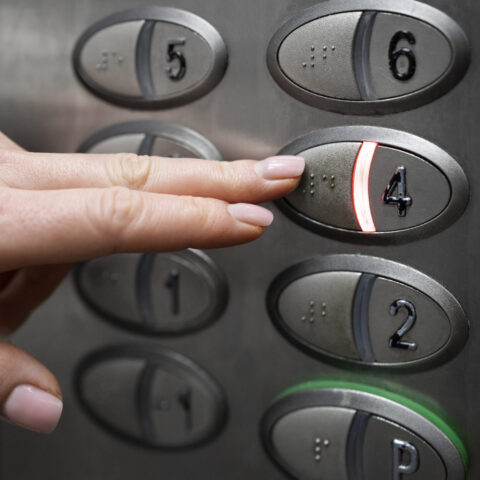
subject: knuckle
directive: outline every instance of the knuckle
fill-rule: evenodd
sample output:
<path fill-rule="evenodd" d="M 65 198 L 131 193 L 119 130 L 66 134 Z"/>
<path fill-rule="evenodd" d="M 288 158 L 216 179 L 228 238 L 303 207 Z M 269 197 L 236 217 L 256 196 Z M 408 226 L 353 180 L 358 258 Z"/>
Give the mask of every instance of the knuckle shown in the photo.
<path fill-rule="evenodd" d="M 126 231 L 133 225 L 140 215 L 143 208 L 143 201 L 140 193 L 125 187 L 110 187 L 101 193 L 96 214 L 94 214 L 94 220 L 97 225 L 97 230 L 106 237 L 114 250 L 119 245 Z"/>
<path fill-rule="evenodd" d="M 218 231 L 218 227 L 221 215 L 219 214 L 218 207 L 218 201 L 208 198 L 188 197 L 188 201 L 187 208 L 190 214 L 186 218 L 194 218 L 196 222 L 197 228 L 192 229 L 194 234 L 200 231 L 206 232 L 213 234 Z"/>
<path fill-rule="evenodd" d="M 218 162 L 217 167 L 218 174 L 220 179 L 223 184 L 228 185 L 233 188 L 237 187 L 241 183 L 240 178 L 234 165 L 228 162 Z"/>
<path fill-rule="evenodd" d="M 121 153 L 114 156 L 113 161 L 107 164 L 107 174 L 113 186 L 114 185 L 122 186 L 136 190 L 144 190 L 150 177 L 152 170 L 152 158 L 148 156 L 141 156 L 131 153 Z"/>

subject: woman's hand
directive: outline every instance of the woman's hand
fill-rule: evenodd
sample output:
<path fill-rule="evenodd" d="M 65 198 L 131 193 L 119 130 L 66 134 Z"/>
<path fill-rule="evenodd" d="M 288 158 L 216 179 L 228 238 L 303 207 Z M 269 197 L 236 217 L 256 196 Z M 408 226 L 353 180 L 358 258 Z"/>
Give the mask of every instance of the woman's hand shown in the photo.
<path fill-rule="evenodd" d="M 296 187 L 304 168 L 304 160 L 298 157 L 272 157 L 263 161 L 244 160 L 231 162 L 139 156 L 132 154 L 51 154 L 26 152 L 0 133 L 0 332 L 9 334 L 52 292 L 68 272 L 73 262 L 120 252 L 147 252 L 219 247 L 243 243 L 257 239 L 274 218 L 269 211 L 254 204 L 281 197 Z M 57 424 L 62 410 L 61 391 L 55 377 L 42 365 L 26 353 L 7 342 L 0 342 L 0 403 L 3 416 L 12 422 L 43 433 L 51 432 Z"/>

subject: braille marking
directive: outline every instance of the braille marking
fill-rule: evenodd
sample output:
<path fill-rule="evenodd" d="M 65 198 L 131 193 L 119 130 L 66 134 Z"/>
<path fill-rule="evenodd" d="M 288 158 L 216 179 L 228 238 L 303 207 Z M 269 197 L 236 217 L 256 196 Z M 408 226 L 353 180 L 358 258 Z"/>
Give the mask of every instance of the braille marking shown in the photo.
<path fill-rule="evenodd" d="M 353 171 L 352 186 L 353 207 L 356 218 L 362 232 L 369 233 L 377 232 L 372 215 L 370 206 L 369 191 L 369 182 L 370 170 L 378 143 L 374 142 L 363 142 L 358 152 Z"/>
<path fill-rule="evenodd" d="M 313 451 L 314 457 L 314 461 L 318 463 L 319 462 L 321 461 L 322 455 L 321 456 L 322 450 L 322 441 L 321 437 L 316 437 L 314 440 Z M 327 439 L 323 440 L 323 446 L 329 446 L 331 442 Z"/>

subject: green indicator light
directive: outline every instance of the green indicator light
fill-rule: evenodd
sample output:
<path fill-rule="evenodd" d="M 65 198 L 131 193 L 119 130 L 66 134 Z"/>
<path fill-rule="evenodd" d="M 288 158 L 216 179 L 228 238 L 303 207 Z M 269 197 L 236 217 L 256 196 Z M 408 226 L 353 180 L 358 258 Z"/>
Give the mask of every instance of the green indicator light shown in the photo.
<path fill-rule="evenodd" d="M 383 389 L 354 382 L 324 380 L 322 381 L 313 381 L 304 383 L 291 387 L 284 391 L 276 397 L 275 402 L 290 395 L 311 390 L 320 389 L 344 389 L 360 391 L 382 397 L 402 405 L 423 416 L 443 432 L 447 436 L 457 449 L 467 470 L 469 460 L 466 448 L 457 434 L 440 416 L 418 403 L 404 396 Z"/>

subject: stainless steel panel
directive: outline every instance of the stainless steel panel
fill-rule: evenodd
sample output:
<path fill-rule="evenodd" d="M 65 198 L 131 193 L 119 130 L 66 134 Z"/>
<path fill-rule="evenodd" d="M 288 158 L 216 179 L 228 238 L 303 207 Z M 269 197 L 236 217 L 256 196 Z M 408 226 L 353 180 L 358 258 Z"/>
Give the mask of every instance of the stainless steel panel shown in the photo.
<path fill-rule="evenodd" d="M 468 73 L 458 85 L 442 97 L 419 108 L 383 117 L 342 115 L 314 108 L 293 98 L 274 82 L 265 63 L 268 43 L 281 24 L 305 8 L 318 4 L 318 0 L 176 0 L 174 6 L 196 13 L 218 29 L 229 49 L 229 65 L 223 80 L 205 96 L 189 104 L 167 110 L 148 112 L 121 108 L 102 101 L 83 88 L 74 75 L 71 63 L 72 50 L 80 34 L 96 20 L 122 9 L 151 4 L 149 0 L 42 0 L 4 0 L 0 5 L 0 130 L 31 151 L 75 151 L 84 139 L 112 123 L 149 119 L 179 123 L 200 132 L 217 146 L 226 159 L 243 158 L 260 159 L 276 153 L 286 144 L 311 131 L 336 126 L 364 124 L 407 131 L 440 145 L 458 161 L 468 176 L 473 191 L 469 206 L 457 222 L 434 236 L 417 238 L 406 244 L 366 245 L 329 239 L 295 225 L 270 203 L 277 217 L 262 239 L 248 245 L 208 252 L 225 273 L 231 290 L 230 302 L 220 320 L 203 331 L 179 337 L 156 339 L 122 330 L 102 321 L 80 300 L 70 277 L 11 339 L 42 361 L 58 376 L 64 393 L 64 416 L 56 433 L 45 438 L 3 423 L 0 429 L 0 477 L 5 480 L 24 480 L 32 478 L 83 480 L 118 479 L 233 480 L 283 478 L 262 449 L 257 423 L 273 397 L 290 385 L 327 376 L 384 385 L 445 410 L 473 453 L 467 480 L 480 478 L 480 457 L 475 455 L 475 446 L 480 444 L 479 377 L 480 335 L 475 316 L 480 309 L 479 282 L 480 261 L 477 233 L 480 228 L 480 202 L 475 191 L 480 175 L 478 122 L 480 99 L 480 57 L 474 54 Z M 392 375 L 390 371 L 355 370 L 317 361 L 292 346 L 273 329 L 265 308 L 265 294 L 272 280 L 279 272 L 311 256 L 331 253 L 359 253 L 386 258 L 412 266 L 437 280 L 458 298 L 473 326 L 468 344 L 452 361 L 434 368 Z M 97 427 L 81 409 L 74 391 L 72 377 L 80 360 L 95 349 L 116 343 L 131 342 L 140 345 L 147 341 L 171 348 L 192 357 L 217 379 L 226 393 L 230 414 L 226 428 L 214 442 L 178 455 L 134 447 Z M 429 0 L 425 3 L 440 9 L 462 26 L 475 50 L 480 49 L 479 4 L 474 1 Z M 172 6 L 172 2 L 157 0 L 156 5 Z"/>

